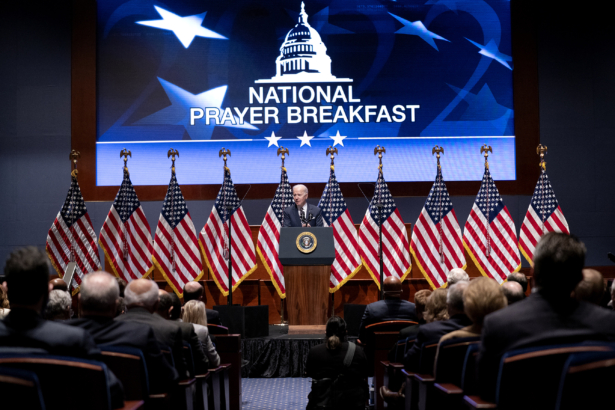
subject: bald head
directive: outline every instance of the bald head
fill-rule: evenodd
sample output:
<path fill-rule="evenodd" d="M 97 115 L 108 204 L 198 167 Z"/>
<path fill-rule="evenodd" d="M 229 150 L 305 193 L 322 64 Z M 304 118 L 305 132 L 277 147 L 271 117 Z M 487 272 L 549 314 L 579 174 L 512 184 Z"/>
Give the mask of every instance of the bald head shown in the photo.
<path fill-rule="evenodd" d="M 125 291 L 125 302 L 128 310 L 135 307 L 142 307 L 153 313 L 156 311 L 159 298 L 158 293 L 158 287 L 154 281 L 145 279 L 137 279 L 129 283 Z"/>
<path fill-rule="evenodd" d="M 601 273 L 593 269 L 583 269 L 582 272 L 583 276 L 583 280 L 578 283 L 574 291 L 575 298 L 578 300 L 587 302 L 599 305 L 602 299 L 604 292 L 604 282 Z"/>
<path fill-rule="evenodd" d="M 452 268 L 447 275 L 447 282 L 449 287 L 457 283 L 462 282 L 469 282 L 469 276 L 465 271 L 464 269 L 460 268 Z"/>
<path fill-rule="evenodd" d="M 51 290 L 59 290 L 68 291 L 68 287 L 66 283 L 63 279 L 59 278 L 58 278 L 51 280 L 49 283 L 51 284 L 52 288 Z"/>
<path fill-rule="evenodd" d="M 119 297 L 119 287 L 116 278 L 107 272 L 101 271 L 88 274 L 83 279 L 81 284 L 79 297 L 81 313 L 85 316 L 93 315 L 114 317 Z"/>
<path fill-rule="evenodd" d="M 170 319 L 170 314 L 173 307 L 173 302 L 170 294 L 166 291 L 162 289 L 159 289 L 158 292 L 159 299 L 159 303 L 157 307 L 157 313 L 166 320 Z"/>
<path fill-rule="evenodd" d="M 508 301 L 508 306 L 516 302 L 523 300 L 525 296 L 522 285 L 520 283 L 513 281 L 508 281 L 501 285 L 501 288 Z"/>
<path fill-rule="evenodd" d="M 196 282 L 188 282 L 184 287 L 183 292 L 184 299 L 184 303 L 185 303 L 191 300 L 199 300 L 204 302 L 204 288 L 200 283 Z"/>
<path fill-rule="evenodd" d="M 384 297 L 388 299 L 393 298 L 401 298 L 402 289 L 401 282 L 398 278 L 393 276 L 388 276 L 390 277 L 385 278 L 383 284 Z"/>

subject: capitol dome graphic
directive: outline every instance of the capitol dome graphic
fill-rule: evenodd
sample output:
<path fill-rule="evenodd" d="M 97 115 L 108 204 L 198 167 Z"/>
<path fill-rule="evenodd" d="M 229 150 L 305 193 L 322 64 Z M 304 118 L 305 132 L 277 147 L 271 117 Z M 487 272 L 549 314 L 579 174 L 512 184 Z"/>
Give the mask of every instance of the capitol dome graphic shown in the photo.
<path fill-rule="evenodd" d="M 326 54 L 327 49 L 318 33 L 308 22 L 308 16 L 305 10 L 305 6 L 302 1 L 298 22 L 287 34 L 283 43 L 280 48 L 280 54 L 276 59 L 276 75 L 270 79 L 256 80 L 255 83 L 297 83 L 320 82 L 353 82 L 351 78 L 337 78 L 331 74 L 331 58 Z"/>

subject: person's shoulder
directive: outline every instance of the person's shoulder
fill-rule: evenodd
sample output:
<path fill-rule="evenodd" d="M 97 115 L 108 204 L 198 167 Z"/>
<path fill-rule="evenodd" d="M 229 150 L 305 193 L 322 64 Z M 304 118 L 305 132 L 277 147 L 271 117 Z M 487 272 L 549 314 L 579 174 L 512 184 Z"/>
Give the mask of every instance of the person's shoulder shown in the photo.
<path fill-rule="evenodd" d="M 62 322 L 57 322 L 44 320 L 40 322 L 39 331 L 47 337 L 53 338 L 57 340 L 81 340 L 85 338 L 90 336 L 88 331 L 80 327 L 74 327 Z"/>
<path fill-rule="evenodd" d="M 209 309 L 206 308 L 206 315 L 207 317 L 211 317 L 216 318 L 214 317 L 219 317 L 219 312 L 215 310 Z"/>

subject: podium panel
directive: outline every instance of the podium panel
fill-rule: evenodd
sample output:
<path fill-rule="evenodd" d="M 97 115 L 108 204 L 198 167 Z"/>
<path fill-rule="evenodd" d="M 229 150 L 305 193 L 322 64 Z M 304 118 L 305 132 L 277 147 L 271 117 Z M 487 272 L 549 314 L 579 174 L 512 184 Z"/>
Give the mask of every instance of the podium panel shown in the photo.
<path fill-rule="evenodd" d="M 287 295 L 287 313 L 289 325 L 322 325 L 326 324 L 329 293 L 329 288 L 331 265 L 311 266 L 298 266 L 285 266 L 284 273 Z"/>

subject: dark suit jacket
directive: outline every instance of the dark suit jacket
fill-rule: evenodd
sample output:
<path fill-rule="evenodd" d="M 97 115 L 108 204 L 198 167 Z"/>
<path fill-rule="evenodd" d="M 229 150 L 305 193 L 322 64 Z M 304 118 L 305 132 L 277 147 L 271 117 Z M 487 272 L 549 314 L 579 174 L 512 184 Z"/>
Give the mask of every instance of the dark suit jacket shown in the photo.
<path fill-rule="evenodd" d="M 372 324 L 384 321 L 397 320 L 409 320 L 418 322 L 416 311 L 415 304 L 411 302 L 397 298 L 393 298 L 391 299 L 384 299 L 367 305 L 362 318 L 359 333 L 359 339 L 366 338 L 365 327 Z"/>
<path fill-rule="evenodd" d="M 209 361 L 205 355 L 204 351 L 192 324 L 184 322 L 171 321 L 179 326 L 181 330 L 183 340 L 189 343 L 192 349 L 193 358 L 195 367 L 196 374 L 200 374 L 207 373 L 209 366 Z"/>
<path fill-rule="evenodd" d="M 284 210 L 284 227 L 302 227 L 302 225 L 298 210 L 296 205 L 291 205 Z M 307 203 L 307 215 L 305 215 L 306 219 L 309 219 L 309 215 L 311 214 L 313 219 L 309 222 L 309 226 L 316 227 L 323 227 L 323 221 L 321 211 L 321 209 L 316 206 Z"/>
<path fill-rule="evenodd" d="M 438 342 L 441 337 L 451 332 L 462 328 L 471 325 L 472 321 L 464 314 L 456 315 L 445 321 L 437 321 L 425 324 L 420 326 L 415 342 L 410 350 L 406 354 L 403 361 L 404 367 L 409 371 L 414 371 L 418 370 L 421 348 L 424 343 L 431 342 Z"/>
<path fill-rule="evenodd" d="M 178 381 L 178 373 L 165 358 L 161 351 L 151 326 L 142 323 L 131 321 L 116 321 L 112 318 L 97 316 L 91 316 L 67 321 L 66 324 L 86 330 L 90 333 L 97 345 L 121 346 L 137 348 L 143 352 L 149 376 L 151 394 L 166 392 Z"/>
<path fill-rule="evenodd" d="M 147 324 L 151 327 L 158 342 L 163 347 L 169 347 L 172 351 L 173 356 L 175 363 L 175 367 L 178 372 L 180 379 L 187 377 L 187 369 L 183 353 L 183 340 L 181 330 L 177 323 L 165 320 L 160 315 L 152 314 L 147 310 L 140 307 L 134 307 L 127 310 L 126 314 L 116 317 L 115 321 L 129 321 Z"/>
<path fill-rule="evenodd" d="M 219 312 L 215 310 L 207 309 L 206 310 L 207 323 L 209 324 L 222 325 L 220 318 Z"/>
<path fill-rule="evenodd" d="M 615 312 L 588 303 L 567 299 L 557 302 L 548 299 L 540 292 L 535 292 L 525 299 L 487 316 L 484 322 L 480 350 L 478 358 L 478 376 L 482 389 L 481 394 L 485 399 L 492 400 L 495 394 L 495 389 L 500 360 L 505 352 L 517 349 L 534 346 L 567 343 L 574 343 L 590 340 L 615 340 Z"/>

